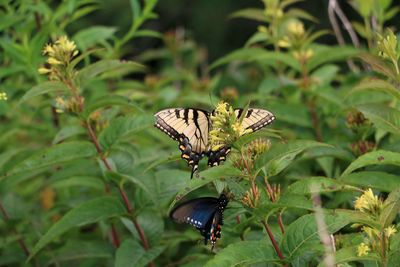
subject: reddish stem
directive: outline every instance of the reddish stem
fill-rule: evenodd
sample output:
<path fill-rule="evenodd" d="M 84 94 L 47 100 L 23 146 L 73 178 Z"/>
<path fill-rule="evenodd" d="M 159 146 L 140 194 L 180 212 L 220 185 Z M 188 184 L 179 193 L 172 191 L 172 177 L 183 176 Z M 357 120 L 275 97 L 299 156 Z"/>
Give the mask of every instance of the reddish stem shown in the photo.
<path fill-rule="evenodd" d="M 127 211 L 131 217 L 131 219 L 138 234 L 141 240 L 144 249 L 147 250 L 149 249 L 149 244 L 147 239 L 143 230 L 137 221 L 133 216 L 134 210 L 125 191 L 123 187 L 119 186 L 119 191 L 124 204 Z M 104 155 L 97 138 L 90 124 L 91 123 L 86 123 L 86 127 L 88 131 L 90 137 L 95 146 L 98 153 L 107 170 L 112 171 L 112 170 L 111 166 Z M 154 263 L 150 263 L 150 265 L 154 266 Z"/>
<path fill-rule="evenodd" d="M 23 235 L 19 235 L 16 229 L 13 229 L 12 231 L 15 235 L 21 236 L 18 240 L 18 242 L 21 248 L 26 256 L 27 257 L 31 256 L 30 255 L 30 252 L 22 236 Z M 8 222 L 10 218 L 7 212 L 1 202 L 0 203 L 0 210 L 5 221 Z"/>
<path fill-rule="evenodd" d="M 282 233 L 283 235 L 285 232 L 285 230 L 282 218 L 282 214 L 280 213 L 279 212 L 278 219 L 278 223 Z"/>
<path fill-rule="evenodd" d="M 266 221 L 262 221 L 262 223 L 264 226 L 270 239 L 273 246 L 278 256 L 281 260 L 284 260 L 284 257 L 273 235 L 272 231 L 270 227 Z"/>
<path fill-rule="evenodd" d="M 111 236 L 113 244 L 116 248 L 119 248 L 120 244 L 120 240 L 114 223 L 111 223 Z"/>
<path fill-rule="evenodd" d="M 237 215 L 236 218 L 237 224 L 240 224 L 240 215 Z M 244 241 L 244 237 L 242 232 L 240 235 L 240 239 L 243 241 Z"/>

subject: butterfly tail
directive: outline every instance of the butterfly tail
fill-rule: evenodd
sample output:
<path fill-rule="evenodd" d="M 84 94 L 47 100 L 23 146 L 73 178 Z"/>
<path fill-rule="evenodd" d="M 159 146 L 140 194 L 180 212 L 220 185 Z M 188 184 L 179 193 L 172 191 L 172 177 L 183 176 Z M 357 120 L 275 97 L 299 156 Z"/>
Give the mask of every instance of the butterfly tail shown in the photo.
<path fill-rule="evenodd" d="M 197 170 L 198 169 L 198 165 L 196 164 L 192 166 L 191 177 L 190 178 L 192 179 L 194 174 Z"/>
<path fill-rule="evenodd" d="M 220 163 L 221 162 L 226 160 L 226 156 L 228 155 L 231 150 L 231 148 L 229 147 L 224 147 L 216 151 L 214 151 L 210 150 L 208 153 L 208 165 L 212 167 L 214 166 L 218 166 Z"/>

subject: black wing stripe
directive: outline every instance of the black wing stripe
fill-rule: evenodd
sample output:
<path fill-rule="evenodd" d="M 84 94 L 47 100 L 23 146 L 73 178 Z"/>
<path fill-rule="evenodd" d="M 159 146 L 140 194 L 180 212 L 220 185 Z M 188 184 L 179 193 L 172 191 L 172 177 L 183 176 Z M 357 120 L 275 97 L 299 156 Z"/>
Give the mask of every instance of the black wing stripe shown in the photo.
<path fill-rule="evenodd" d="M 246 118 L 249 118 L 253 112 L 253 110 L 251 109 L 249 110 L 248 111 L 246 115 Z"/>
<path fill-rule="evenodd" d="M 184 120 L 187 126 L 188 125 L 190 124 L 188 122 L 189 118 L 189 109 L 185 109 L 184 112 Z"/>

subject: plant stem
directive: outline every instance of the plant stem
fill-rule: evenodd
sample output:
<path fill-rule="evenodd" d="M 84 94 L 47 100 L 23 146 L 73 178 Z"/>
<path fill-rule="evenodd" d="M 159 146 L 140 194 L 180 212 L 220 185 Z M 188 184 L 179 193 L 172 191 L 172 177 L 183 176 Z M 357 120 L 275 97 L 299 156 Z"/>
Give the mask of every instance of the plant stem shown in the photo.
<path fill-rule="evenodd" d="M 31 256 L 30 255 L 30 252 L 22 236 L 23 235 L 19 235 L 16 229 L 14 227 L 12 231 L 15 235 L 21 236 L 20 237 L 18 240 L 18 242 L 21 248 L 26 256 L 27 257 Z M 1 212 L 4 219 L 4 221 L 8 222 L 10 218 L 7 212 L 1 202 L 0 203 L 0 212 Z"/>
<path fill-rule="evenodd" d="M 311 115 L 312 123 L 313 127 L 315 131 L 316 139 L 318 142 L 322 142 L 322 135 L 321 130 L 319 126 L 319 122 L 318 115 L 316 109 L 314 100 L 311 99 L 308 104 L 309 111 Z"/>
<path fill-rule="evenodd" d="M 240 215 L 237 215 L 236 218 L 237 224 L 240 224 Z M 240 239 L 243 241 L 244 241 L 244 237 L 242 232 L 240 235 Z"/>
<path fill-rule="evenodd" d="M 285 229 L 282 218 L 282 213 L 279 213 L 278 218 L 278 223 L 282 233 L 283 234 L 285 233 Z"/>
<path fill-rule="evenodd" d="M 134 210 L 125 191 L 122 186 L 119 186 L 119 191 L 124 204 L 126 209 L 130 216 L 132 222 L 141 240 L 144 249 L 147 250 L 149 249 L 149 244 L 144 232 L 134 216 Z M 89 122 L 86 122 L 85 125 L 87 129 L 89 135 L 96 148 L 97 151 L 101 159 L 105 166 L 106 166 L 107 170 L 112 171 L 111 165 L 109 163 L 104 155 L 97 138 L 95 133 L 92 128 Z M 154 263 L 149 264 L 154 266 Z"/>
<path fill-rule="evenodd" d="M 281 260 L 283 260 L 285 259 L 274 237 L 271 229 L 269 225 L 266 221 L 267 220 L 263 220 L 262 223 L 264 226 L 270 239 L 273 246 L 278 256 Z"/>

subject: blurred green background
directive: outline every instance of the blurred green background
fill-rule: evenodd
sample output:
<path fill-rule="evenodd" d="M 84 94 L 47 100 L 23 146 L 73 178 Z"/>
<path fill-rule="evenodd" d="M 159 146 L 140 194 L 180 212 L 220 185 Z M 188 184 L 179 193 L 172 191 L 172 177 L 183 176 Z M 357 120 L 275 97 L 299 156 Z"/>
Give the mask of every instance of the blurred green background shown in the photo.
<path fill-rule="evenodd" d="M 193 39 L 200 45 L 206 47 L 208 50 L 210 62 L 230 52 L 243 46 L 244 42 L 253 34 L 259 22 L 243 19 L 229 19 L 230 14 L 241 9 L 254 7 L 259 8 L 263 7 L 262 1 L 256 0 L 244 0 L 240 1 L 236 0 L 199 0 L 195 1 L 183 0 L 162 0 L 157 4 L 156 11 L 160 18 L 148 22 L 146 26 L 162 33 L 179 29 L 183 29 L 186 37 Z M 94 24 L 117 27 L 120 33 L 124 33 L 128 29 L 130 21 L 130 15 L 129 1 L 125 0 L 118 0 L 114 1 L 103 1 L 101 9 L 71 25 L 68 29 L 71 32 L 76 32 L 84 27 L 88 27 Z M 305 10 L 318 19 L 318 23 L 314 24 L 305 21 L 306 28 L 311 25 L 314 30 L 327 29 L 331 29 L 327 11 L 329 0 L 309 0 L 296 3 L 291 7 Z M 137 54 L 148 48 L 163 47 L 162 41 L 151 38 L 144 38 L 136 41 L 132 51 L 133 55 Z M 342 8 L 350 20 L 360 20 L 361 18 L 350 5 L 350 1 L 339 1 Z M 332 35 L 326 35 L 319 39 L 320 43 L 332 44 L 336 44 L 336 38 Z M 400 22 L 394 18 L 389 24 L 398 27 Z"/>

